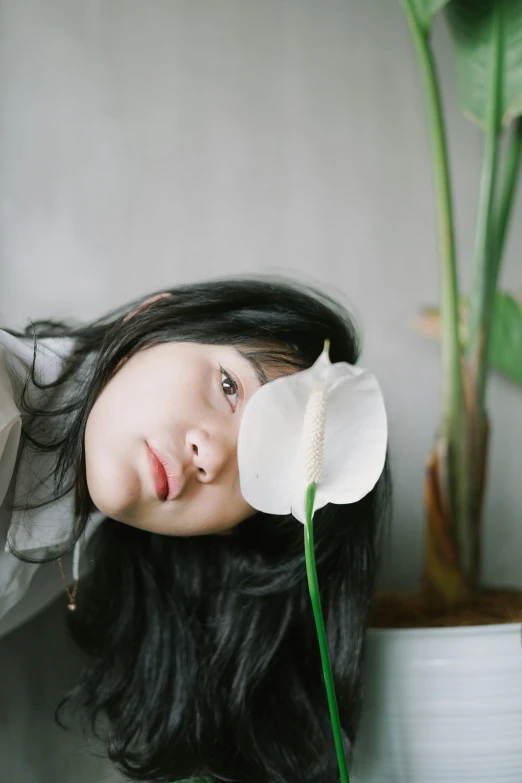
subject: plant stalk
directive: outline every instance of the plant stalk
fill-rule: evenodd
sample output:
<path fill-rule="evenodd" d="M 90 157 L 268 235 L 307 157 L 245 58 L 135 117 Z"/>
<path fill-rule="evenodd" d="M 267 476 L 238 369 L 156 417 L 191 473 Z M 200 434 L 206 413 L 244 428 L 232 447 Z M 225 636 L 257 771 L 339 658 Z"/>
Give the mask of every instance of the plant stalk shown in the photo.
<path fill-rule="evenodd" d="M 472 371 L 474 384 L 475 430 L 478 436 L 485 413 L 485 401 L 491 319 L 495 295 L 496 283 L 500 266 L 500 260 L 497 254 L 494 220 L 494 203 L 499 154 L 499 141 L 501 120 L 502 78 L 503 48 L 502 41 L 502 9 L 500 3 L 493 6 L 492 45 L 492 56 L 489 71 L 489 85 L 486 128 L 482 172 L 479 195 L 476 230 L 474 274 L 469 301 L 469 337 L 467 353 Z M 480 452 L 480 443 L 474 443 L 474 452 Z"/>
<path fill-rule="evenodd" d="M 318 580 L 315 560 L 313 526 L 313 508 L 315 496 L 316 485 L 312 483 L 308 486 L 306 500 L 306 514 L 307 522 L 304 527 L 305 556 L 309 590 L 317 632 L 330 715 L 338 764 L 342 783 L 349 783 L 349 777 L 343 742 L 330 658 L 328 650 L 326 631 L 321 607 Z"/>
<path fill-rule="evenodd" d="M 515 122 L 510 136 L 506 159 L 504 178 L 497 221 L 494 285 L 496 291 L 500 269 L 504 253 L 505 243 L 512 211 L 516 189 L 520 172 L 520 165 L 522 149 L 522 117 L 518 117 Z"/>
<path fill-rule="evenodd" d="M 469 483 L 468 456 L 466 448 L 463 383 L 459 334 L 459 299 L 453 210 L 449 162 L 441 95 L 435 63 L 427 32 L 420 24 L 412 0 L 401 0 L 411 31 L 423 79 L 427 113 L 432 169 L 434 179 L 440 268 L 441 358 L 441 408 L 442 426 L 440 435 L 447 445 L 448 486 L 440 488 L 447 494 L 445 508 L 449 523 L 455 531 L 460 556 L 463 565 L 471 560 L 471 542 L 469 515 Z"/>

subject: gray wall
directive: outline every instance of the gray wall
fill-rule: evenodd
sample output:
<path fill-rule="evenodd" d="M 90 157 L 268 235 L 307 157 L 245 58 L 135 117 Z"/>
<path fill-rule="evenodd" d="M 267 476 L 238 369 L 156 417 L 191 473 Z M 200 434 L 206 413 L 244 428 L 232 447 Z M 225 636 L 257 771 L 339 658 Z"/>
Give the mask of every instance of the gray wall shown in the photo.
<path fill-rule="evenodd" d="M 420 89 L 409 34 L 398 3 L 387 0 L 126 0 L 3 0 L 0 24 L 0 319 L 18 325 L 30 317 L 54 315 L 91 318 L 124 301 L 160 287 L 217 274 L 285 270 L 336 288 L 360 320 L 365 334 L 363 362 L 379 375 L 388 401 L 394 462 L 396 511 L 386 582 L 400 586 L 415 585 L 421 568 L 423 466 L 438 419 L 438 349 L 413 332 L 410 325 L 421 305 L 437 301 L 437 270 L 431 183 Z M 491 396 L 494 419 L 491 488 L 485 513 L 484 578 L 521 583 L 522 530 L 517 507 L 521 493 L 522 393 L 495 380 Z M 444 29 L 437 29 L 437 47 L 444 60 L 443 73 L 455 171 L 463 283 L 467 283 L 467 260 L 471 254 L 481 142 L 479 132 L 458 113 L 449 43 Z M 509 247 L 504 279 L 514 289 L 521 289 L 520 254 L 521 218 Z"/>

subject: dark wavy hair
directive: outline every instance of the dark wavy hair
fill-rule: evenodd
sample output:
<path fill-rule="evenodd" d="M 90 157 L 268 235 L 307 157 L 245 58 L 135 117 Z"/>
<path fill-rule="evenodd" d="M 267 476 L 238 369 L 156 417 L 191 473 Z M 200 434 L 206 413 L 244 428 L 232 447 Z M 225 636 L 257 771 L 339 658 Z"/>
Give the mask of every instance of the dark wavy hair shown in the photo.
<path fill-rule="evenodd" d="M 258 513 L 235 528 L 231 536 L 170 537 L 140 530 L 106 518 L 88 547 L 93 570 L 82 580 L 79 610 L 67 618 L 72 637 L 84 653 L 85 666 L 79 683 L 57 708 L 57 720 L 66 707 L 78 707 L 93 732 L 104 740 L 109 756 L 130 779 L 163 782 L 202 777 L 221 783 L 337 783 L 339 777 L 305 569 L 302 525 L 292 517 Z M 71 547 L 82 531 L 93 508 L 86 484 L 84 441 L 86 422 L 93 404 L 122 359 L 151 344 L 172 341 L 236 345 L 260 368 L 276 364 L 280 372 L 311 366 L 321 352 L 325 338 L 331 340 L 331 361 L 357 362 L 359 349 L 356 328 L 343 308 L 324 293 L 280 279 L 224 279 L 181 286 L 139 311 L 140 299 L 87 326 L 71 327 L 47 320 L 31 325 L 36 340 L 59 335 L 74 338 L 74 347 L 55 383 L 41 387 L 34 368 L 29 380 L 47 395 L 37 410 L 23 403 L 30 416 L 23 433 L 25 447 L 56 453 L 55 497 L 75 489 L 76 518 L 71 525 Z M 361 709 L 361 668 L 368 611 L 375 588 L 382 538 L 391 502 L 388 462 L 376 488 L 355 505 L 328 505 L 315 514 L 315 544 L 322 603 L 347 755 L 350 759 Z"/>

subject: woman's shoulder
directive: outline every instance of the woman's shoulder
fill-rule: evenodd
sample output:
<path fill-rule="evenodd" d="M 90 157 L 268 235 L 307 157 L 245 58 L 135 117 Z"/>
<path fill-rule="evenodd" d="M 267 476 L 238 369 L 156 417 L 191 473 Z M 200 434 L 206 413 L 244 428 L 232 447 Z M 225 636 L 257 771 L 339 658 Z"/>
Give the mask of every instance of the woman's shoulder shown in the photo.
<path fill-rule="evenodd" d="M 35 355 L 33 338 L 29 337 L 21 337 L 0 329 L 0 505 L 2 504 L 15 468 L 22 427 L 21 410 L 21 398 L 25 383 L 32 368 Z M 45 384 L 56 378 L 64 359 L 72 349 L 73 342 L 71 338 L 42 338 L 37 343 L 36 366 L 39 380 Z"/>
<path fill-rule="evenodd" d="M 70 354 L 74 346 L 74 339 L 70 337 L 63 337 L 50 337 L 38 338 L 37 342 L 36 363 L 40 379 L 43 383 L 53 380 L 64 359 Z M 32 367 L 35 356 L 35 344 L 32 336 L 22 336 L 0 329 L 0 353 L 3 353 L 4 359 L 10 369 L 11 374 L 23 371 L 24 376 Z"/>
<path fill-rule="evenodd" d="M 0 505 L 2 504 L 15 468 L 16 459 L 21 433 L 21 415 L 15 397 L 12 379 L 9 367 L 11 357 L 5 346 L 0 341 Z"/>

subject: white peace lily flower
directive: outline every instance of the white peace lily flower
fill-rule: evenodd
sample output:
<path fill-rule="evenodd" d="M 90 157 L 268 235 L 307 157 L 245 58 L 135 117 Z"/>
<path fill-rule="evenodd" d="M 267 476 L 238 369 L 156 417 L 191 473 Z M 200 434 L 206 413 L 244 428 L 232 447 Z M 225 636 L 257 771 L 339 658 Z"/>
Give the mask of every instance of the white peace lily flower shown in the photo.
<path fill-rule="evenodd" d="M 245 408 L 238 438 L 238 458 L 241 492 L 248 503 L 257 510 L 272 514 L 291 514 L 306 525 L 306 494 L 309 484 L 316 483 L 314 511 L 329 503 L 340 504 L 355 503 L 369 493 L 376 484 L 384 468 L 387 443 L 387 421 L 383 397 L 376 378 L 368 371 L 344 362 L 331 364 L 326 348 L 312 367 L 301 372 L 272 381 L 256 391 Z"/>

